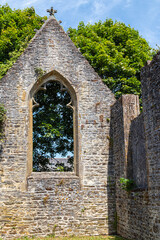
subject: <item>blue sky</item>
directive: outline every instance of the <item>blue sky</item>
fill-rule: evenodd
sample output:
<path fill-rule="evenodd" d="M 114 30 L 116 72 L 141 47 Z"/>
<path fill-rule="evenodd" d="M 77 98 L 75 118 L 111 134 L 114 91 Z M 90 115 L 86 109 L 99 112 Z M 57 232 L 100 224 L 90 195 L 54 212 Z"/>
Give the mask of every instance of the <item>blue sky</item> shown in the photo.
<path fill-rule="evenodd" d="M 27 0 L 0 0 L 1 5 L 8 3 L 10 7 L 18 9 L 19 8 L 21 9 L 32 6 L 36 9 L 36 13 L 41 16 L 48 15 L 46 9 L 52 6 L 59 12 L 56 15 L 57 20 L 62 20 L 62 25 L 66 31 L 70 26 L 76 28 L 79 22 L 81 21 L 93 23 L 100 20 L 104 21 L 106 18 L 110 18 L 123 22 L 127 25 L 129 25 L 139 31 L 140 35 L 146 39 L 152 47 L 156 47 L 156 44 L 160 46 L 160 0 Z"/>

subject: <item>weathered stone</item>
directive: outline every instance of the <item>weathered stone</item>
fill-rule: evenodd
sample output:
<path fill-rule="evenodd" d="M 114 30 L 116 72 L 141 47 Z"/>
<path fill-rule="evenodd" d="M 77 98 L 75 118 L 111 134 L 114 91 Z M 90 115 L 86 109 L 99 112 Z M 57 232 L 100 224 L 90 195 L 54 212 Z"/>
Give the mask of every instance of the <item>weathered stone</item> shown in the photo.
<path fill-rule="evenodd" d="M 104 184 L 107 180 L 108 173 L 113 180 L 113 172 L 108 168 L 108 164 L 111 160 L 112 155 L 109 152 L 109 144 L 106 136 L 109 136 L 109 125 L 106 119 L 110 119 L 110 106 L 115 102 L 115 98 L 109 89 L 103 84 L 101 79 L 77 49 L 59 24 L 52 15 L 37 33 L 27 48 L 0 83 L 0 87 L 2 90 L 0 97 L 0 102 L 4 104 L 7 111 L 7 117 L 5 131 L 6 138 L 3 146 L 3 150 L 0 156 L 0 196 L 0 203 L 1 209 L 0 220 L 1 224 L 0 233 L 5 238 L 10 238 L 30 235 L 44 236 L 53 233 L 53 228 L 56 235 L 88 235 L 107 234 L 109 231 L 114 233 L 115 231 L 109 223 L 114 221 L 115 203 L 114 195 L 110 195 L 114 190 L 107 189 Z M 60 81 L 68 90 L 73 98 L 73 102 L 75 121 L 75 172 L 71 173 L 36 173 L 32 172 L 32 97 L 35 91 L 39 88 L 46 82 L 53 80 Z M 35 70 L 41 68 L 45 74 L 42 78 L 38 79 Z M 110 217 L 106 223 L 106 216 Z"/>
<path fill-rule="evenodd" d="M 111 122 L 112 126 L 113 150 L 113 158 L 115 166 L 116 188 L 116 199 L 117 221 L 117 232 L 124 237 L 137 240 L 156 240 L 160 239 L 159 227 L 156 223 L 156 219 L 160 219 L 160 196 L 159 192 L 160 178 L 160 109 L 160 60 L 156 56 L 151 63 L 143 68 L 141 73 L 142 89 L 143 113 L 139 116 L 139 105 L 136 99 L 136 96 L 124 96 L 117 102 L 113 106 L 111 111 L 112 118 Z M 134 179 L 137 185 L 136 189 L 129 193 L 125 192 L 121 187 L 119 181 L 121 177 L 126 178 Z"/>
<path fill-rule="evenodd" d="M 5 137 L 0 150 L 0 236 L 4 239 L 11 239 L 26 236 L 46 236 L 50 234 L 61 235 L 90 235 L 109 234 L 117 232 L 126 238 L 138 240 L 160 240 L 160 201 L 159 197 L 160 183 L 160 83 L 160 53 L 142 69 L 142 88 L 143 112 L 140 116 L 138 96 L 126 95 L 116 102 L 113 95 L 78 50 L 53 16 L 51 16 L 37 33 L 21 56 L 0 82 L 0 103 L 3 103 L 8 112 L 5 125 Z M 74 111 L 74 163 L 75 167 L 73 173 L 59 173 L 55 172 L 41 173 L 32 172 L 32 110 L 34 93 L 49 81 L 60 81 L 68 90 L 72 98 L 72 107 Z M 123 191 L 119 182 L 121 177 L 126 178 L 133 178 L 138 187 L 130 192 Z M 45 73 L 41 78 L 37 79 L 36 69 L 40 69 Z M 53 15 L 53 9 L 49 12 Z"/>

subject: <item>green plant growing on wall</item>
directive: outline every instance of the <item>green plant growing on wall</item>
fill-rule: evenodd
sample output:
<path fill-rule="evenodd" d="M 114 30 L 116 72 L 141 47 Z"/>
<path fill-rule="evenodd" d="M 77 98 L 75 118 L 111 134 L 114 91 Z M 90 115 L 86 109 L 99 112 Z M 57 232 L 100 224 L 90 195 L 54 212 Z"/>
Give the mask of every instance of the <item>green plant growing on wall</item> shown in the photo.
<path fill-rule="evenodd" d="M 49 234 L 48 237 L 50 238 L 54 238 L 55 236 L 55 232 L 57 227 L 56 223 L 53 227 L 52 232 L 52 234 Z"/>
<path fill-rule="evenodd" d="M 112 148 L 113 148 L 113 138 L 112 138 L 109 136 L 107 136 L 107 138 L 109 141 L 109 147 Z"/>
<path fill-rule="evenodd" d="M 4 131 L 3 126 L 5 121 L 6 115 L 6 110 L 2 104 L 0 104 L 0 143 L 3 139 L 4 136 L 3 129 Z"/>
<path fill-rule="evenodd" d="M 49 195 L 48 195 L 44 197 L 43 202 L 46 206 L 46 202 L 47 203 L 49 199 Z"/>
<path fill-rule="evenodd" d="M 108 118 L 106 120 L 108 124 L 110 121 L 110 119 Z"/>
<path fill-rule="evenodd" d="M 64 167 L 62 166 L 58 166 L 56 170 L 56 171 L 63 172 L 64 172 Z"/>
<path fill-rule="evenodd" d="M 3 105 L 1 103 L 0 105 L 0 124 L 2 124 L 4 122 L 5 118 L 6 111 Z"/>
<path fill-rule="evenodd" d="M 124 178 L 120 178 L 120 182 L 121 186 L 122 189 L 128 192 L 131 192 L 136 186 L 136 185 L 133 180 Z"/>
<path fill-rule="evenodd" d="M 86 209 L 85 207 L 81 209 L 81 212 L 84 213 Z"/>
<path fill-rule="evenodd" d="M 115 187 L 115 183 L 109 175 L 108 180 L 108 184 L 110 189 Z"/>
<path fill-rule="evenodd" d="M 64 185 L 64 179 L 62 179 L 58 182 L 60 183 L 57 183 L 57 186 L 61 186 Z"/>
<path fill-rule="evenodd" d="M 116 231 L 117 231 L 117 227 L 119 218 L 117 214 L 117 212 L 115 212 L 115 218 L 114 219 L 113 226 L 115 230 Z"/>
<path fill-rule="evenodd" d="M 35 71 L 37 78 L 43 77 L 42 76 L 47 72 L 41 68 L 35 68 Z"/>

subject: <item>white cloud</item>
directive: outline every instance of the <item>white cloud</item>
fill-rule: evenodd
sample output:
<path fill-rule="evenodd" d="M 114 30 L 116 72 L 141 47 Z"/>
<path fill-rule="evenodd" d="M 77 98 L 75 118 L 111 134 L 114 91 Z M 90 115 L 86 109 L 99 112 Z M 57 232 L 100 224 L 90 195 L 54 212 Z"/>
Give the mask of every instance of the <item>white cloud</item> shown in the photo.
<path fill-rule="evenodd" d="M 58 4 L 61 9 L 63 13 L 64 12 L 65 12 L 69 10 L 74 9 L 74 11 L 77 11 L 80 7 L 89 3 L 91 1 L 89 0 L 75 0 L 77 1 L 73 0 L 68 0 L 66 4 L 66 1 L 64 4 L 64 0 L 59 0 L 61 1 L 55 1 L 55 4 L 56 2 L 58 7 Z"/>
<path fill-rule="evenodd" d="M 94 1 L 93 6 L 92 10 L 93 8 L 93 13 L 94 15 L 98 15 L 102 14 L 105 10 L 106 8 L 105 4 L 101 1 Z"/>
<path fill-rule="evenodd" d="M 160 11 L 160 5 L 159 3 L 159 7 L 152 5 L 148 10 L 148 14 L 147 14 L 149 18 L 148 17 L 149 22 L 150 22 L 157 19 L 158 20 L 159 19 Z"/>
<path fill-rule="evenodd" d="M 104 0 L 95 0 L 93 3 L 92 8 L 93 14 L 98 15 L 99 15 L 100 18 L 100 15 L 108 13 L 120 4 L 123 0 L 109 0 L 106 4 L 106 1 Z"/>
<path fill-rule="evenodd" d="M 133 3 L 132 0 L 126 0 L 125 3 L 124 7 L 126 8 L 131 7 L 132 3 Z"/>
<path fill-rule="evenodd" d="M 23 8 L 24 7 L 30 6 L 39 1 L 40 0 L 31 0 L 26 2 L 23 4 Z"/>
<path fill-rule="evenodd" d="M 108 0 L 107 2 L 107 4 L 105 0 L 96 0 L 92 1 L 91 8 L 90 6 L 91 10 L 91 13 L 89 17 L 88 15 L 88 19 L 91 19 L 93 23 L 93 18 L 94 20 L 94 22 L 104 18 L 106 18 L 106 16 L 110 14 L 114 9 L 114 8 L 118 7 L 123 0 Z"/>
<path fill-rule="evenodd" d="M 9 2 L 6 0 L 0 0 L 0 5 L 4 5 Z"/>
<path fill-rule="evenodd" d="M 69 10 L 74 9 L 74 13 L 77 13 L 80 8 L 81 7 L 86 5 L 89 4 L 88 9 L 89 10 L 90 8 L 90 11 L 88 11 L 89 15 L 85 17 L 92 19 L 94 19 L 93 15 L 94 16 L 99 16 L 99 20 L 103 14 L 105 15 L 115 7 L 119 5 L 123 0 L 107 0 L 107 2 L 106 4 L 106 0 L 68 0 L 68 2 L 64 4 L 64 0 L 59 0 L 61 1 L 55 1 L 55 4 L 56 2 L 58 7 L 58 4 L 60 9 L 61 7 L 61 12 L 65 12 Z M 80 15 L 81 13 L 79 12 L 78 14 Z M 83 16 L 83 11 L 82 14 Z"/>
<path fill-rule="evenodd" d="M 89 3 L 89 0 L 81 0 L 77 1 L 77 2 L 75 6 L 77 8 L 79 8 L 81 6 Z"/>
<path fill-rule="evenodd" d="M 143 37 L 148 41 L 151 46 L 156 48 L 156 44 L 159 45 L 160 45 L 160 40 L 159 42 L 160 36 L 158 36 L 157 32 L 153 30 L 152 30 L 149 28 L 144 28 L 141 32 L 140 30 L 140 35 L 142 35 L 142 37 Z"/>

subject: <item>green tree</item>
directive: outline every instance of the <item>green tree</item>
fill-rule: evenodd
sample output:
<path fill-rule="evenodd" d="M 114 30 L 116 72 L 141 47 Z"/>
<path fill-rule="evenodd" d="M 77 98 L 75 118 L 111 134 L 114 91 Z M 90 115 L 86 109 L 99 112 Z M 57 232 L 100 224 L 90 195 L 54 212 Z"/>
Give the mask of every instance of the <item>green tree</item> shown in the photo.
<path fill-rule="evenodd" d="M 57 82 L 49 82 L 46 87 L 46 91 L 40 91 L 35 95 L 34 99 L 39 105 L 39 107 L 34 109 L 33 114 L 33 166 L 35 171 L 49 171 L 50 167 L 49 164 L 51 159 L 55 158 L 56 155 L 59 154 L 62 156 L 66 156 L 68 153 L 73 155 L 73 112 L 71 108 L 67 107 L 67 104 L 71 101 L 71 97 L 67 91 L 61 91 L 61 85 Z M 73 161 L 73 157 L 67 160 L 70 164 L 70 167 L 65 166 L 62 164 L 57 164 L 57 168 L 61 166 L 60 170 L 68 171 L 72 171 Z"/>
<path fill-rule="evenodd" d="M 36 15 L 35 11 L 33 7 L 22 10 L 18 9 L 19 10 L 12 10 L 7 4 L 5 5 L 0 5 L 0 79 L 5 75 L 8 69 L 12 67 L 13 64 L 21 54 L 24 50 L 29 42 L 33 37 L 35 34 L 35 29 L 39 29 L 42 25 L 43 23 L 43 19 L 46 19 L 46 17 L 43 18 L 37 15 Z"/>
<path fill-rule="evenodd" d="M 111 19 L 106 19 L 106 21 L 102 23 L 101 20 L 93 25 L 89 24 L 85 25 L 81 21 L 77 29 L 68 28 L 69 35 L 72 40 L 92 66 L 99 75 L 103 80 L 106 85 L 112 90 L 116 97 L 119 97 L 123 94 L 130 94 L 128 93 L 136 94 L 140 96 L 141 92 L 140 87 L 140 71 L 146 62 L 152 58 L 152 50 L 151 48 L 144 38 L 141 37 L 138 32 L 129 26 L 127 26 L 123 23 L 115 21 L 114 23 Z"/>

